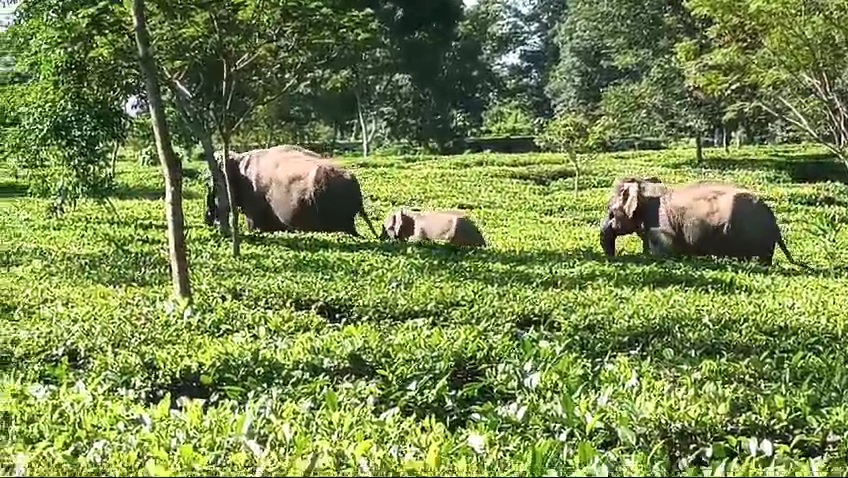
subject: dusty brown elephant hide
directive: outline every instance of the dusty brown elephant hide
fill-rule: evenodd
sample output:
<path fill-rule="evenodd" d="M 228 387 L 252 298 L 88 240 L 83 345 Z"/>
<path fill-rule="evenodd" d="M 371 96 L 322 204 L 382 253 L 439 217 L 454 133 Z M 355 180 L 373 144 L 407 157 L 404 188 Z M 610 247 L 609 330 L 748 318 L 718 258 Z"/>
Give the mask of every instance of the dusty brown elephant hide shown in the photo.
<path fill-rule="evenodd" d="M 380 238 L 397 240 L 405 242 L 443 242 L 459 246 L 485 247 L 487 243 L 479 229 L 472 219 L 464 211 L 440 210 L 423 211 L 405 208 L 400 208 L 388 216 L 385 220 Z"/>
<path fill-rule="evenodd" d="M 359 237 L 355 224 L 355 215 L 360 213 L 376 238 L 377 234 L 364 209 L 360 184 L 354 174 L 329 159 L 325 159 L 310 151 L 286 145 L 231 155 L 228 171 L 233 181 L 234 200 L 245 216 L 249 229 L 265 232 L 284 231 L 323 232 L 343 232 Z M 214 221 L 216 204 L 214 191 L 210 188 L 207 192 L 207 225 Z"/>
<path fill-rule="evenodd" d="M 705 256 L 728 257 L 750 260 L 756 256 L 760 263 L 767 266 L 772 264 L 775 245 L 779 246 L 789 261 L 804 268 L 809 266 L 794 260 L 786 246 L 772 209 L 753 192 L 730 184 L 711 182 L 696 182 L 677 188 L 662 186 L 659 180 L 650 182 L 637 178 L 629 177 L 616 182 L 601 228 L 600 238 L 602 247 L 607 256 L 615 256 L 615 238 L 636 232 L 643 239 L 643 251 L 655 256 Z"/>

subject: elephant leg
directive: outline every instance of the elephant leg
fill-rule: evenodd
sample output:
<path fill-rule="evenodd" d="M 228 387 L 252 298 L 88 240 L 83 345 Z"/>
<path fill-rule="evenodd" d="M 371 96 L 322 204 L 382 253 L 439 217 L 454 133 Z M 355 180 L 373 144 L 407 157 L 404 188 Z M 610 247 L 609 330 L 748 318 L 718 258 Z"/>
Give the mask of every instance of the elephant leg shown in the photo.
<path fill-rule="evenodd" d="M 773 258 L 775 246 L 776 245 L 772 244 L 758 257 L 759 264 L 765 267 L 771 267 L 773 263 Z"/>
<path fill-rule="evenodd" d="M 666 258 L 674 255 L 673 242 L 673 237 L 671 233 L 660 228 L 653 228 L 645 230 L 645 239 L 643 239 L 643 247 L 646 246 L 650 255 L 656 257 L 662 257 Z"/>
<path fill-rule="evenodd" d="M 642 254 L 648 256 L 646 255 L 651 255 L 650 239 L 647 232 L 645 230 L 637 232 L 637 234 L 641 240 L 642 244 Z"/>
<path fill-rule="evenodd" d="M 355 221 L 353 217 L 352 217 L 347 225 L 343 228 L 343 232 L 344 232 L 352 236 L 357 238 L 361 238 L 362 237 L 360 233 L 359 234 L 355 226 Z"/>

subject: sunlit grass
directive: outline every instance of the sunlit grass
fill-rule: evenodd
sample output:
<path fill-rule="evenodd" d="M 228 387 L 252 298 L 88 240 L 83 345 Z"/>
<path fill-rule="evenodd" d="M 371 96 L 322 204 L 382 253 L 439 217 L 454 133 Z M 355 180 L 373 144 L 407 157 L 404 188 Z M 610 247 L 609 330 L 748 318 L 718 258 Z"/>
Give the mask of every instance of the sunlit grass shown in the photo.
<path fill-rule="evenodd" d="M 25 197 L 23 184 L 8 176 L 0 179 L 0 261 L 0 469 L 5 474 L 174 474 L 375 475 L 704 474 L 779 474 L 844 473 L 848 451 L 848 353 L 844 347 L 848 320 L 848 191 L 841 170 L 810 166 L 812 150 L 747 148 L 722 161 L 720 151 L 708 151 L 709 162 L 695 166 L 688 151 L 610 154 L 588 164 L 575 197 L 569 165 L 558 155 L 483 155 L 345 160 L 362 182 L 367 210 L 377 225 L 398 205 L 468 209 L 491 245 L 488 249 L 463 252 L 440 247 L 379 243 L 358 218 L 362 239 L 330 234 L 246 235 L 239 261 L 230 257 L 228 244 L 203 225 L 203 164 L 190 162 L 185 206 L 195 304 L 189 311 L 174 310 L 167 300 L 170 286 L 159 168 L 121 164 L 115 215 L 105 206 L 85 202 L 59 220 L 45 216 L 46 202 Z M 654 175 L 673 185 L 702 178 L 728 180 L 759 191 L 773 205 L 793 255 L 817 268 L 810 274 L 790 265 L 778 251 L 773 269 L 721 260 L 655 261 L 640 257 L 637 237 L 619 239 L 625 256 L 612 262 L 602 257 L 597 230 L 613 179 L 629 174 Z"/>

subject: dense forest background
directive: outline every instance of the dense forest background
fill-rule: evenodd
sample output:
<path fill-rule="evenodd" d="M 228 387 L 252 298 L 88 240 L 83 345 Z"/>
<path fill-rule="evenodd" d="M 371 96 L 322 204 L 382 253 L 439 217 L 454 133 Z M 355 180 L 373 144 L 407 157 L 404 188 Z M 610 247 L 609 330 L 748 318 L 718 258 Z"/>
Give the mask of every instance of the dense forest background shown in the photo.
<path fill-rule="evenodd" d="M 409 0 L 160 0 L 148 2 L 148 21 L 178 153 L 186 157 L 209 156 L 226 136 L 236 150 L 295 142 L 328 153 L 389 154 L 551 150 L 578 153 L 595 149 L 655 148 L 684 144 L 697 146 L 695 160 L 704 156 L 701 147 L 816 141 L 845 161 L 848 138 L 848 0 L 603 0 L 431 0 L 424 2 Z M 8 26 L 0 36 L 3 59 L 0 76 L 0 157 L 7 163 L 48 174 L 53 192 L 60 174 L 63 187 L 89 191 L 108 186 L 110 165 L 121 146 L 134 145 L 142 160 L 155 160 L 143 86 L 135 55 L 131 17 L 121 2 L 82 0 L 29 0 L 3 3 Z"/>

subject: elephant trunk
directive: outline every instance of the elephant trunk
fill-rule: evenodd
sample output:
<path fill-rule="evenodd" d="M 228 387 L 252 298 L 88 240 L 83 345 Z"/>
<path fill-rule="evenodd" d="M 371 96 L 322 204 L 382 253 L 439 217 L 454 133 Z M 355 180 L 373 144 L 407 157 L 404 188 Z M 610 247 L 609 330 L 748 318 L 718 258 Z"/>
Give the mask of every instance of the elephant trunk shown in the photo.
<path fill-rule="evenodd" d="M 610 219 L 605 218 L 601 225 L 599 235 L 601 246 L 605 254 L 609 257 L 613 257 L 615 254 L 615 243 L 617 235 L 611 224 Z"/>

